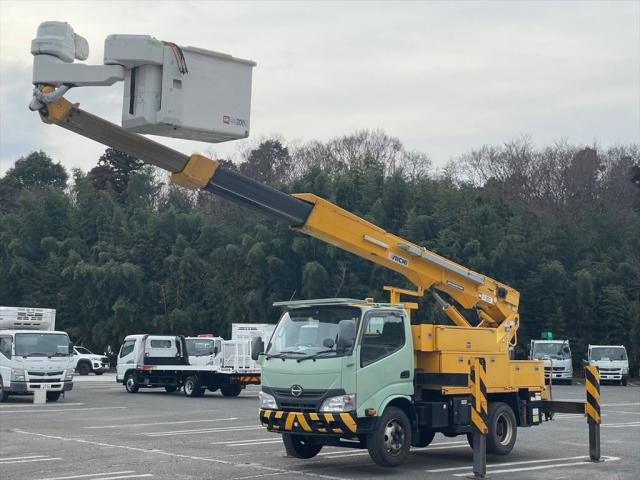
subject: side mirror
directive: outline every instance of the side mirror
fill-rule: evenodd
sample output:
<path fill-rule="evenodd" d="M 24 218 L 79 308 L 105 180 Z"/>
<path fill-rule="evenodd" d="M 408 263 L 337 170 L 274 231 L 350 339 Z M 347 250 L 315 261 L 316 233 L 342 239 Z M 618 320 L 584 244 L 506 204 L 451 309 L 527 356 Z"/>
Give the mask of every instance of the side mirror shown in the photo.
<path fill-rule="evenodd" d="M 351 348 L 355 343 L 356 331 L 356 325 L 354 321 L 350 320 L 341 320 L 338 325 L 337 350 L 347 350 Z"/>
<path fill-rule="evenodd" d="M 265 348 L 264 343 L 261 337 L 257 337 L 252 341 L 251 350 L 251 357 L 254 361 L 258 360 L 259 355 L 263 353 Z"/>
<path fill-rule="evenodd" d="M 218 353 L 218 348 L 216 347 L 214 347 L 212 353 L 214 356 L 218 355 L 219 351 Z"/>
<path fill-rule="evenodd" d="M 583 366 L 587 366 L 589 365 L 589 361 L 586 359 L 582 359 L 582 362 Z"/>

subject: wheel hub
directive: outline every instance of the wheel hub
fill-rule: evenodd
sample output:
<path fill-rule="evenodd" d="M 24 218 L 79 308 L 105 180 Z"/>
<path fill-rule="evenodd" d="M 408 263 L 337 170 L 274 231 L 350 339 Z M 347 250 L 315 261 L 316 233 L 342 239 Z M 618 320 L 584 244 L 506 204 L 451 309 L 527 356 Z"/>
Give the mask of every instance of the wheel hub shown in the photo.
<path fill-rule="evenodd" d="M 399 455 L 405 444 L 406 434 L 402 425 L 396 420 L 392 420 L 385 426 L 384 437 L 384 444 L 387 452 L 393 455 Z"/>

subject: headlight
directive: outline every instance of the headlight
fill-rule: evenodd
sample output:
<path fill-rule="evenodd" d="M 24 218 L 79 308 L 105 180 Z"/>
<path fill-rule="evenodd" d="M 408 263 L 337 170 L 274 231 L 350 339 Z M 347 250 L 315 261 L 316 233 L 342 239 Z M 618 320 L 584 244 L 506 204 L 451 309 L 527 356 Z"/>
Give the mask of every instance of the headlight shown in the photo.
<path fill-rule="evenodd" d="M 356 394 L 348 394 L 339 396 L 331 397 L 325 400 L 322 404 L 320 408 L 320 412 L 347 412 L 356 410 Z"/>
<path fill-rule="evenodd" d="M 629 368 L 627 367 L 622 367 L 622 374 L 628 374 L 629 372 Z"/>
<path fill-rule="evenodd" d="M 25 370 L 23 369 L 16 369 L 12 368 L 11 371 L 11 380 L 14 381 L 25 381 Z"/>
<path fill-rule="evenodd" d="M 258 395 L 259 403 L 259 408 L 262 409 L 271 409 L 269 410 L 277 409 L 277 403 L 273 395 L 260 391 Z"/>
<path fill-rule="evenodd" d="M 65 377 L 65 381 L 69 381 L 73 380 L 73 376 L 75 371 L 72 367 L 71 369 L 67 370 Z"/>

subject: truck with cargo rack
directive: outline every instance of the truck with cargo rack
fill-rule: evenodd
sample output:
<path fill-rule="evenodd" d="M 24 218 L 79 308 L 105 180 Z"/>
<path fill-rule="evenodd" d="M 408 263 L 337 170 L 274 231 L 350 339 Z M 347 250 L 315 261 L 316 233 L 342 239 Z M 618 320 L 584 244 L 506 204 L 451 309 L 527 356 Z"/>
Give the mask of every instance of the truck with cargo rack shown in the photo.
<path fill-rule="evenodd" d="M 55 309 L 41 308 L 8 307 L 3 305 L 0 309 L 0 402 L 6 401 L 10 395 L 33 395 L 36 390 L 45 390 L 47 401 L 57 401 L 63 392 L 72 390 L 73 386 L 74 362 L 72 354 L 72 345 L 66 332 L 55 331 Z"/>
<path fill-rule="evenodd" d="M 219 337 L 200 336 L 194 337 L 137 334 L 126 336 L 119 352 L 116 373 L 116 381 L 123 384 L 129 393 L 136 393 L 142 388 L 161 388 L 170 393 L 181 388 L 187 397 L 201 397 L 208 389 L 211 393 L 220 390 L 222 396 L 237 397 L 247 385 L 260 383 L 260 367 L 251 355 L 251 342 L 247 340 L 225 340 Z"/>

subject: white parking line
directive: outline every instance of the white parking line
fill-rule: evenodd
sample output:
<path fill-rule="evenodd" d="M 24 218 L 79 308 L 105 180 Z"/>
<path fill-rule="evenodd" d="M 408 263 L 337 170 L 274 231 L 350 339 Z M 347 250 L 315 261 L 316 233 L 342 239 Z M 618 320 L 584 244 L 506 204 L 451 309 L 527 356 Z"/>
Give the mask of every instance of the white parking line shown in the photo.
<path fill-rule="evenodd" d="M 12 429 L 11 431 L 15 433 L 53 440 L 73 442 L 87 445 L 91 445 L 106 448 L 118 448 L 129 451 L 139 452 L 148 455 L 158 455 L 188 460 L 200 461 L 231 466 L 241 469 L 245 472 L 247 468 L 261 469 L 270 472 L 278 472 L 283 474 L 300 475 L 323 478 L 330 480 L 348 480 L 343 477 L 322 474 L 314 472 L 295 470 L 273 467 L 256 463 L 239 463 L 213 458 L 202 457 L 198 456 L 174 453 L 154 448 L 146 448 L 121 445 L 110 443 L 93 441 L 79 438 L 75 438 L 44 434 L 17 429 Z"/>
<path fill-rule="evenodd" d="M 586 466 L 590 464 L 587 463 L 588 457 L 582 457 L 581 461 L 566 463 L 539 465 L 509 469 L 486 470 L 487 475 L 491 474 L 508 473 L 512 473 L 525 471 L 544 470 L 542 469 L 560 468 L 574 466 Z M 620 460 L 620 457 L 602 457 L 603 462 L 615 461 Z M 463 473 L 458 473 L 453 475 L 457 477 L 464 477 L 469 476 L 470 471 Z"/>
<path fill-rule="evenodd" d="M 94 478 L 91 480 L 119 480 L 123 479 L 140 478 L 144 478 L 153 477 L 153 475 L 151 474 L 138 474 L 136 475 L 111 476 Z"/>
<path fill-rule="evenodd" d="M 38 407 L 49 406 L 53 407 L 70 406 L 80 406 L 85 404 L 83 403 L 69 403 L 55 402 L 57 403 L 41 404 L 25 403 L 4 405 L 0 406 L 0 410 L 8 409 L 13 408 Z"/>
<path fill-rule="evenodd" d="M 57 412 L 78 411 L 101 410 L 121 409 L 125 409 L 129 407 L 119 406 L 121 407 L 101 407 L 79 408 L 60 409 L 30 410 L 32 409 L 26 410 L 14 410 L 6 412 L 0 411 L 0 413 L 42 413 Z"/>
<path fill-rule="evenodd" d="M 625 406 L 640 405 L 640 402 L 629 402 L 627 403 L 619 403 L 605 404 L 601 404 L 601 407 L 623 406 Z"/>
<path fill-rule="evenodd" d="M 522 461 L 499 463 L 487 464 L 488 467 L 497 466 L 511 466 L 528 464 L 533 463 L 543 463 L 559 461 L 566 460 L 571 460 L 582 459 L 587 458 L 584 456 L 576 456 L 572 457 L 566 457 L 549 459 L 539 460 L 526 461 Z M 449 472 L 461 470 L 469 470 L 472 468 L 469 466 L 464 466 L 462 467 L 455 467 L 434 469 L 424 470 L 428 473 L 436 473 Z"/>
<path fill-rule="evenodd" d="M 97 480 L 90 477 L 96 477 L 108 475 L 136 474 L 136 472 L 132 470 L 127 471 L 109 472 L 96 473 L 75 475 L 58 477 L 50 477 L 38 479 L 35 480 L 63 480 L 82 479 L 87 478 L 85 479 Z"/>
<path fill-rule="evenodd" d="M 416 448 L 412 448 L 411 452 L 425 451 L 440 450 L 456 448 L 470 448 L 467 441 L 461 441 L 457 442 L 445 442 L 432 444 L 426 447 Z M 325 456 L 328 458 L 336 458 L 349 457 L 363 455 L 368 455 L 368 451 L 359 450 L 351 452 L 345 452 L 343 448 L 342 450 L 321 453 L 317 456 Z"/>
<path fill-rule="evenodd" d="M 145 435 L 143 436 L 156 437 L 166 436 L 185 435 L 201 434 L 216 433 L 228 432 L 237 431 L 243 431 L 260 429 L 264 428 L 260 426 L 249 425 L 247 426 L 225 427 L 204 429 L 182 430 L 174 431 L 156 432 L 142 433 L 138 435 Z"/>
<path fill-rule="evenodd" d="M 623 423 L 609 424 L 604 424 L 600 425 L 603 427 L 618 428 L 631 428 L 640 427 L 640 422 L 636 421 L 632 422 Z"/>
<path fill-rule="evenodd" d="M 278 439 L 274 440 L 270 440 L 254 441 L 242 443 L 229 443 L 225 445 L 229 447 L 248 446 L 257 446 L 265 444 L 279 443 L 283 443 L 281 439 Z"/>
<path fill-rule="evenodd" d="M 180 424 L 197 423 L 212 422 L 229 421 L 238 420 L 238 417 L 231 417 L 227 418 L 218 419 L 202 420 L 191 420 L 179 421 L 165 422 L 143 423 L 137 424 L 115 425 L 96 426 L 82 427 L 88 429 L 106 429 L 121 428 L 140 427 L 144 426 L 167 425 Z"/>
<path fill-rule="evenodd" d="M 0 465 L 9 464 L 13 464 L 28 463 L 44 461 L 62 460 L 62 458 L 58 457 L 43 457 L 45 458 L 40 458 L 24 459 L 18 460 L 0 461 Z"/>
<path fill-rule="evenodd" d="M 42 455 L 33 455 L 31 456 L 12 457 L 4 458 L 0 458 L 0 462 L 15 460 L 20 460 L 36 458 L 43 458 L 46 456 Z"/>

